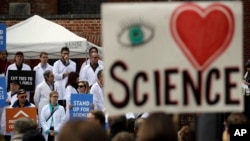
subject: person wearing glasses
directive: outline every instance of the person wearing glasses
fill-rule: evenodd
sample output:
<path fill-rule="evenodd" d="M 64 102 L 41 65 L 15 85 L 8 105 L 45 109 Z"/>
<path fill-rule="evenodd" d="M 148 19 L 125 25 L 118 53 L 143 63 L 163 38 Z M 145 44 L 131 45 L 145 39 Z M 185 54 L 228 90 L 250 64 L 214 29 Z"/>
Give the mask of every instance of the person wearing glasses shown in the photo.
<path fill-rule="evenodd" d="M 53 67 L 49 64 L 48 63 L 48 53 L 46 52 L 41 52 L 40 55 L 40 63 L 39 63 L 33 68 L 34 72 L 35 70 L 36 72 L 35 87 L 36 86 L 42 82 L 44 81 L 44 77 L 43 74 L 46 70 L 50 70 L 53 71 Z"/>
<path fill-rule="evenodd" d="M 41 113 L 39 117 L 40 121 L 41 126 L 42 124 L 43 134 L 46 139 L 46 141 L 52 141 L 56 140 L 55 138 L 58 134 L 61 127 L 64 122 L 65 114 L 65 112 L 64 107 L 58 104 L 58 98 L 59 96 L 57 91 L 51 91 L 49 95 L 49 104 L 45 105 L 42 109 Z"/>
<path fill-rule="evenodd" d="M 78 84 L 78 93 L 81 94 L 89 94 L 90 89 L 89 86 L 88 82 L 86 81 L 79 81 Z"/>
<path fill-rule="evenodd" d="M 1 132 L 4 136 L 6 140 L 7 141 L 9 141 L 11 137 L 13 134 L 13 132 L 6 132 L 6 108 L 20 108 L 35 107 L 35 105 L 31 103 L 27 100 L 27 95 L 25 90 L 24 89 L 20 89 L 17 94 L 17 99 L 13 104 L 9 106 L 4 108 L 1 118 Z"/>

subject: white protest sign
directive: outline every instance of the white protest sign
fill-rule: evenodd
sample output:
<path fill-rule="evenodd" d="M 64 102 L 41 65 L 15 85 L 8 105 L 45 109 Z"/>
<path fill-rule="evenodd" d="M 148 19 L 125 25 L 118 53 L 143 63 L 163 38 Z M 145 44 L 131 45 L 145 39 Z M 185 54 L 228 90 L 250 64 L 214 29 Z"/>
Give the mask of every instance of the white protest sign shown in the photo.
<path fill-rule="evenodd" d="M 242 65 L 242 2 L 222 2 L 164 3 L 115 3 L 110 4 L 106 3 L 102 5 L 102 22 L 105 69 L 104 74 L 104 91 L 106 108 L 109 113 L 140 112 L 160 110 L 172 113 L 181 112 L 218 112 L 243 111 L 243 97 L 241 93 Z"/>

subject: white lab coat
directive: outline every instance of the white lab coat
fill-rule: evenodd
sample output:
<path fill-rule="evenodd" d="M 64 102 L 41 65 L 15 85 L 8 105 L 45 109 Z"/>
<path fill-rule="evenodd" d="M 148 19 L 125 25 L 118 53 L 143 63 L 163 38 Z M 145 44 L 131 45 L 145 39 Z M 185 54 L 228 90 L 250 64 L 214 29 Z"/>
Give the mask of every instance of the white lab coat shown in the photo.
<path fill-rule="evenodd" d="M 65 98 L 66 100 L 66 116 L 65 120 L 69 120 L 70 116 L 69 111 L 69 107 L 71 99 L 71 94 L 78 94 L 78 92 L 75 88 L 70 85 L 69 84 L 66 88 Z"/>
<path fill-rule="evenodd" d="M 9 91 L 7 94 L 7 98 L 10 102 L 11 104 L 9 105 L 12 105 L 17 99 L 17 93 L 14 93 L 16 94 L 11 97 L 11 93 L 13 92 Z"/>
<path fill-rule="evenodd" d="M 81 74 L 83 70 L 83 69 L 86 65 L 90 64 L 90 59 L 87 59 L 86 61 L 82 63 L 80 71 L 79 75 L 80 74 Z M 102 60 L 98 60 L 98 64 L 104 67 L 104 62 Z"/>
<path fill-rule="evenodd" d="M 96 81 L 97 83 L 98 78 L 97 80 L 97 73 L 104 68 L 102 65 L 100 65 L 96 68 L 95 72 L 90 65 L 89 63 L 88 65 L 87 65 L 83 68 L 82 72 L 80 72 L 79 76 L 79 80 L 83 81 L 87 81 L 88 82 L 90 86 L 94 84 Z"/>
<path fill-rule="evenodd" d="M 61 127 L 64 123 L 65 113 L 64 107 L 58 104 L 57 103 L 56 110 L 53 114 L 48 120 L 48 118 L 50 115 L 52 111 L 51 105 L 50 103 L 48 104 L 43 107 L 40 115 L 39 118 L 40 123 L 43 129 L 43 134 L 46 140 L 47 140 L 48 134 L 45 134 L 46 131 L 50 129 L 51 126 L 54 126 L 54 131 L 59 132 Z M 47 123 L 46 121 L 47 119 Z M 57 140 L 56 138 L 55 140 Z"/>
<path fill-rule="evenodd" d="M 12 107 L 13 105 L 14 104 L 4 107 L 3 112 L 1 116 L 1 134 L 5 135 L 9 135 L 12 136 L 13 134 L 13 132 L 6 132 L 6 108 L 14 108 Z M 28 107 L 35 107 L 35 105 L 31 103 L 30 102 L 31 106 Z"/>
<path fill-rule="evenodd" d="M 67 66 L 64 65 L 61 60 L 58 60 L 54 63 L 53 68 L 53 75 L 54 73 L 56 83 L 54 84 L 58 86 L 58 90 L 57 90 L 59 94 L 59 96 L 58 100 L 63 100 L 65 96 L 65 86 L 68 79 L 68 77 L 63 78 L 63 74 L 67 72 L 69 73 L 70 72 L 76 72 L 76 63 L 74 61 L 70 60 L 69 61 L 70 64 Z"/>
<path fill-rule="evenodd" d="M 44 79 L 43 73 L 48 70 L 49 70 L 53 71 L 53 67 L 49 64 L 47 62 L 46 67 L 47 68 L 43 69 L 40 62 L 38 65 L 36 65 L 33 69 L 36 73 L 35 86 L 36 86 L 45 80 Z"/>
<path fill-rule="evenodd" d="M 16 64 L 14 63 L 12 63 L 12 64 L 8 66 L 6 73 L 6 84 L 8 85 L 9 84 L 8 81 L 8 71 L 11 70 L 17 70 Z M 28 65 L 24 63 L 23 62 L 22 69 L 20 70 L 24 70 L 31 71 L 31 67 Z M 29 100 L 30 102 L 30 92 L 28 91 L 26 91 L 28 101 Z"/>
<path fill-rule="evenodd" d="M 104 102 L 103 87 L 102 89 L 98 83 L 97 81 L 96 83 L 94 83 L 90 90 L 90 94 L 93 94 L 93 102 L 95 109 L 101 110 L 104 111 L 106 110 Z"/>
<path fill-rule="evenodd" d="M 38 85 L 35 90 L 34 97 L 34 102 L 35 104 L 38 109 L 38 114 L 40 117 L 40 114 L 42 110 L 43 107 L 49 103 L 49 95 L 52 90 L 51 89 L 48 84 L 44 81 Z"/>

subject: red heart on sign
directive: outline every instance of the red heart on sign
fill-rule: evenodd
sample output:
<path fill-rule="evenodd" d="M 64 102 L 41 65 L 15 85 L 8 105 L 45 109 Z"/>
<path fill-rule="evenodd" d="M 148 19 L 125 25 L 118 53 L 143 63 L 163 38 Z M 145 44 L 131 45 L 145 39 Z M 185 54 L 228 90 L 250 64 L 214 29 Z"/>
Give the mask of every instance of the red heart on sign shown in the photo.
<path fill-rule="evenodd" d="M 171 17 L 170 29 L 174 39 L 192 64 L 196 69 L 200 70 L 204 70 L 222 54 L 228 47 L 230 42 L 231 42 L 234 31 L 234 17 L 232 11 L 227 6 L 220 4 L 214 4 L 204 8 L 201 7 L 192 3 L 186 3 L 179 7 L 175 9 L 175 10 Z"/>

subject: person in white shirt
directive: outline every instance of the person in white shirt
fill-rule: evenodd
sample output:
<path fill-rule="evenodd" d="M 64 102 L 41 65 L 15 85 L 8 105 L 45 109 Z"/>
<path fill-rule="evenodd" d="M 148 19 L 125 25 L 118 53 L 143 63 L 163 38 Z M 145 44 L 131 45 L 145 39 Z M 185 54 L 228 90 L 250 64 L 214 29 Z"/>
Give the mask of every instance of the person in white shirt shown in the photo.
<path fill-rule="evenodd" d="M 80 75 L 80 80 L 83 81 L 87 81 L 89 83 L 90 87 L 96 82 L 97 82 L 97 73 L 104 68 L 103 67 L 101 64 L 100 66 L 98 62 L 98 58 L 99 58 L 97 53 L 91 53 L 90 56 L 90 63 L 84 67 L 81 74 Z"/>
<path fill-rule="evenodd" d="M 88 57 L 86 61 L 82 63 L 80 71 L 79 75 L 80 73 L 80 76 L 82 72 L 84 67 L 89 64 L 90 64 L 90 60 Z M 93 53 L 97 53 L 98 55 L 98 49 L 95 47 L 91 47 L 89 50 L 89 56 L 90 58 L 90 54 Z M 104 62 L 103 61 L 99 59 L 98 62 L 98 64 L 104 66 Z"/>
<path fill-rule="evenodd" d="M 44 81 L 44 78 L 43 73 L 47 70 L 51 70 L 52 72 L 53 68 L 49 63 L 48 65 L 48 53 L 46 52 L 41 52 L 40 55 L 40 63 L 36 65 L 33 69 L 36 73 L 35 86 L 36 86 L 42 82 Z"/>
<path fill-rule="evenodd" d="M 19 52 L 16 53 L 14 59 L 14 63 L 12 63 L 12 64 L 8 66 L 6 73 L 6 84 L 8 84 L 8 71 L 11 70 L 19 70 L 19 71 L 23 70 L 27 71 L 31 71 L 31 67 L 28 65 L 24 63 L 24 55 L 23 53 L 19 51 Z M 28 91 L 26 91 L 26 93 L 28 97 L 27 99 L 30 100 L 30 92 Z"/>
<path fill-rule="evenodd" d="M 95 83 L 94 83 L 90 90 L 90 94 L 93 94 L 93 100 L 94 108 L 99 110 L 104 111 L 106 110 L 104 102 L 103 86 L 103 70 L 101 70 L 97 73 L 98 81 Z"/>
<path fill-rule="evenodd" d="M 40 121 L 41 126 L 42 124 L 43 134 L 47 141 L 56 140 L 55 138 L 58 134 L 62 125 L 64 124 L 65 112 L 64 108 L 60 105 L 58 103 L 58 99 L 59 95 L 58 95 L 57 91 L 51 91 L 51 92 L 49 95 L 49 104 L 45 105 L 42 109 L 41 113 L 39 117 Z"/>
<path fill-rule="evenodd" d="M 11 80 L 13 81 L 10 81 L 10 90 L 7 94 L 7 97 L 6 102 L 10 105 L 12 105 L 17 99 L 17 94 L 20 88 L 20 84 L 19 81 L 15 80 Z"/>
<path fill-rule="evenodd" d="M 54 81 L 54 76 L 52 71 L 50 70 L 48 70 L 43 73 L 44 79 L 44 81 L 37 86 L 35 90 L 34 96 L 33 99 L 34 97 L 34 102 L 36 106 L 37 108 L 38 106 L 38 115 L 40 116 L 41 111 L 44 106 L 49 103 L 49 93 L 54 90 L 55 90 Z"/>
<path fill-rule="evenodd" d="M 55 77 L 55 85 L 58 86 L 58 90 L 57 90 L 59 94 L 59 98 L 58 99 L 59 103 L 65 103 L 65 98 L 64 100 L 65 94 L 65 86 L 68 79 L 68 76 L 70 72 L 76 72 L 76 63 L 70 59 L 69 58 L 70 51 L 68 47 L 63 47 L 61 50 L 61 59 L 58 60 L 54 63 L 53 68 L 53 73 Z"/>

